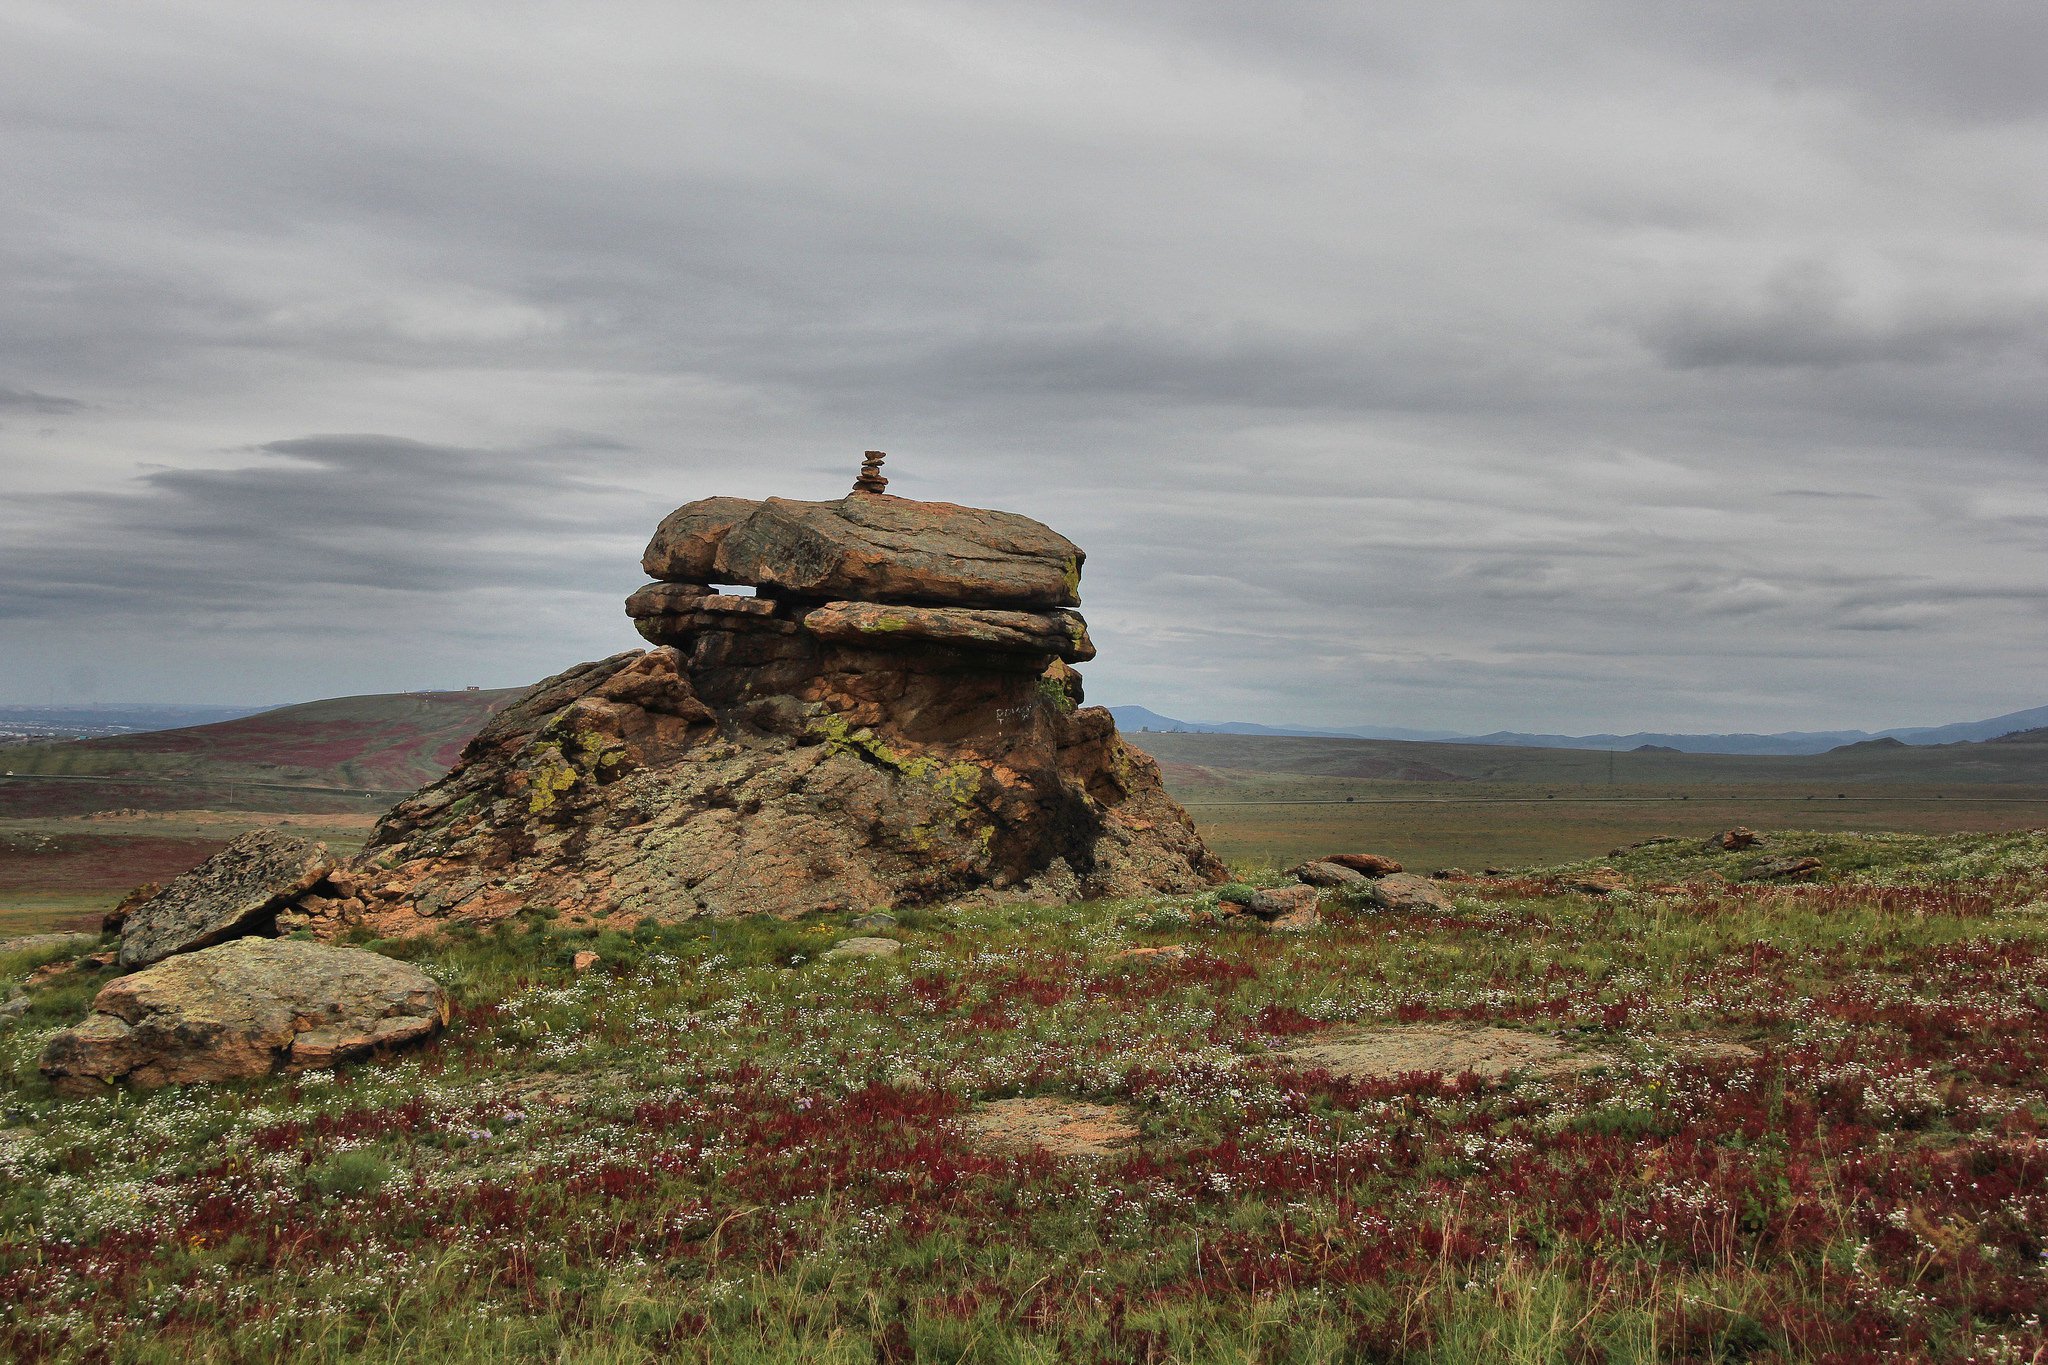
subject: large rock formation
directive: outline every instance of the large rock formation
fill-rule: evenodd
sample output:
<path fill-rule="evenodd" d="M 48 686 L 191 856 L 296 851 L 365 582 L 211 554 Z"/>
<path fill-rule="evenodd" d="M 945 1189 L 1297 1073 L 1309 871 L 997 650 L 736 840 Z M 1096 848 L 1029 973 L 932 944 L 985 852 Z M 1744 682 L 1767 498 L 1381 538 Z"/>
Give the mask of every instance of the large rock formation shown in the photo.
<path fill-rule="evenodd" d="M 539 685 L 479 732 L 452 773 L 389 812 L 360 858 L 287 910 L 280 923 L 329 933 L 360 923 L 385 936 L 419 932 L 451 919 L 489 922 L 531 905 L 616 922 L 920 905 L 995 890 L 1059 899 L 1192 891 L 1222 878 L 1222 869 L 1162 787 L 1154 761 L 1123 744 L 1106 709 L 1081 707 L 1081 680 L 1069 665 L 1095 653 L 1076 606 L 1083 552 L 1038 522 L 1015 514 L 908 500 L 880 493 L 879 455 L 871 452 L 856 492 L 834 503 L 714 498 L 686 505 L 661 522 L 642 564 L 656 580 L 631 595 L 627 612 L 653 648 L 582 665 Z"/>
<path fill-rule="evenodd" d="M 64 1092 L 89 1094 L 117 1080 L 140 1086 L 220 1080 L 323 1067 L 423 1038 L 442 1027 L 449 1015 L 444 991 L 417 968 L 364 950 L 299 941 L 247 937 L 178 956 L 113 981 L 100 991 L 85 1021 L 52 1037 L 39 1066 Z"/>

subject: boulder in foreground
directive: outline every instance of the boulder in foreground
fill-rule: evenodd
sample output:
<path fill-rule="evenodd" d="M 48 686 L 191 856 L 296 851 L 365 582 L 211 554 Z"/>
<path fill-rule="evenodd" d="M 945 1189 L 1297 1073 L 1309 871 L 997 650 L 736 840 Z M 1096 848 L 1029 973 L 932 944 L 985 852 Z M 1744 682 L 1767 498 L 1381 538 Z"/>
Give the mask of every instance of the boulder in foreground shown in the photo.
<path fill-rule="evenodd" d="M 309 890 L 340 865 L 324 846 L 274 829 L 259 829 L 237 837 L 223 851 L 176 879 L 160 893 L 130 907 L 121 931 L 120 966 L 130 970 L 267 927 L 280 908 Z"/>
<path fill-rule="evenodd" d="M 323 1067 L 426 1037 L 446 1023 L 449 1005 L 444 990 L 416 967 L 363 950 L 302 941 L 245 938 L 176 957 L 112 982 L 100 991 L 86 1020 L 52 1038 L 41 1059 L 40 1069 L 67 1093 L 94 1093 L 107 1083 L 124 1082 L 141 1087 L 233 1079 Z"/>

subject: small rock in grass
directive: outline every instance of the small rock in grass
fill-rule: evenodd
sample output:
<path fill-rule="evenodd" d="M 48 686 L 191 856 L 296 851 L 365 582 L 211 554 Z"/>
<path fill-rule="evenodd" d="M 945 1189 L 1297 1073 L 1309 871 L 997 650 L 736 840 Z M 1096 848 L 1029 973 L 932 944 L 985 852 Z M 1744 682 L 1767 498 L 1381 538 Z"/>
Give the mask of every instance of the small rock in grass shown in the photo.
<path fill-rule="evenodd" d="M 1355 884 L 1366 880 L 1366 874 L 1337 863 L 1321 861 L 1309 861 L 1291 869 L 1289 873 L 1302 883 L 1319 888 L 1335 888 Z"/>
<path fill-rule="evenodd" d="M 26 1014 L 31 1004 L 30 1000 L 25 996 L 17 996 L 0 1003 L 0 1018 L 15 1018 Z"/>
<path fill-rule="evenodd" d="M 1267 926 L 1270 931 L 1276 933 L 1301 933 L 1317 928 L 1322 922 L 1319 905 L 1314 901 L 1285 912 L 1271 920 Z"/>
<path fill-rule="evenodd" d="M 1627 882 L 1617 870 L 1606 867 L 1598 867 L 1569 875 L 1560 880 L 1564 889 L 1592 895 L 1608 895 L 1626 888 Z"/>
<path fill-rule="evenodd" d="M 1253 916 L 1270 921 L 1305 908 L 1313 910 L 1319 902 L 1320 892 L 1314 885 L 1298 885 L 1258 890 L 1246 907 Z"/>
<path fill-rule="evenodd" d="M 1117 1149 L 1140 1135 L 1131 1113 L 1124 1108 L 1042 1096 L 996 1100 L 967 1111 L 956 1120 L 971 1133 L 980 1136 L 991 1145 L 1006 1148 L 1036 1148 L 1057 1156 L 1094 1158 L 1113 1155 Z"/>
<path fill-rule="evenodd" d="M 1431 875 L 1431 880 L 1454 882 L 1467 882 L 1475 880 L 1471 874 L 1462 868 L 1454 867 L 1436 869 Z"/>
<path fill-rule="evenodd" d="M 1409 913 L 1442 913 L 1454 909 L 1451 900 L 1430 880 L 1413 874 L 1394 873 L 1372 882 L 1362 889 L 1364 903 L 1385 910 Z"/>
<path fill-rule="evenodd" d="M 1762 837 L 1752 830 L 1738 826 L 1722 833 L 1709 841 L 1708 845 L 1710 849 L 1716 846 L 1725 851 L 1733 851 L 1755 847 L 1763 842 Z"/>
<path fill-rule="evenodd" d="M 1800 856 L 1764 860 L 1749 866 L 1745 875 L 1752 879 L 1785 879 L 1799 877 L 1820 870 L 1822 866 L 1821 860 L 1813 856 Z"/>
<path fill-rule="evenodd" d="M 1319 861 L 1336 864 L 1358 872 L 1368 877 L 1378 877 L 1403 872 L 1403 866 L 1399 861 L 1380 855 L 1367 853 L 1341 853 L 1329 855 Z"/>
<path fill-rule="evenodd" d="M 894 915 L 886 911 L 878 910 L 862 915 L 850 921 L 849 927 L 858 930 L 884 930 L 896 928 L 899 922 Z"/>
<path fill-rule="evenodd" d="M 597 952 L 589 950 L 583 950 L 575 953 L 572 960 L 572 968 L 578 974 L 582 974 L 598 964 L 600 956 Z"/>
<path fill-rule="evenodd" d="M 1109 961 L 1134 961 L 1143 962 L 1159 960 L 1175 961 L 1188 956 L 1188 950 L 1183 944 L 1161 946 L 1136 946 L 1119 951 L 1111 955 Z"/>
<path fill-rule="evenodd" d="M 836 944 L 821 955 L 824 959 L 865 958 L 881 958 L 892 957 L 900 953 L 902 946 L 899 941 L 887 938 L 860 936 L 846 939 Z"/>

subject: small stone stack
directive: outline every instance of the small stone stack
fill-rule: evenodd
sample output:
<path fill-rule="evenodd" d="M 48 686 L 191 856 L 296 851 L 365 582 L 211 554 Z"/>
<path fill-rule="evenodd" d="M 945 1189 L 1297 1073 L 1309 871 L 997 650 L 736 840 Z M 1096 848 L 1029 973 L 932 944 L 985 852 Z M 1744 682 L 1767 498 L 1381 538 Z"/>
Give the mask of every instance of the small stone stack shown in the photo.
<path fill-rule="evenodd" d="M 627 613 L 652 649 L 580 666 L 539 685 L 481 730 L 451 774 L 389 812 L 346 877 L 349 895 L 305 895 L 278 923 L 329 935 L 360 926 L 387 937 L 427 931 L 449 921 L 494 922 L 527 907 L 547 907 L 578 921 L 609 922 L 904 907 L 998 892 L 1051 900 L 1193 891 L 1222 879 L 1223 870 L 1162 786 L 1153 760 L 1123 744 L 1106 709 L 1084 707 L 1077 664 L 1095 655 L 1077 607 L 1083 551 L 1039 522 L 1018 514 L 889 496 L 877 452 L 868 452 L 853 492 L 833 502 L 715 497 L 689 503 L 662 520 L 642 559 L 651 581 L 628 598 Z"/>

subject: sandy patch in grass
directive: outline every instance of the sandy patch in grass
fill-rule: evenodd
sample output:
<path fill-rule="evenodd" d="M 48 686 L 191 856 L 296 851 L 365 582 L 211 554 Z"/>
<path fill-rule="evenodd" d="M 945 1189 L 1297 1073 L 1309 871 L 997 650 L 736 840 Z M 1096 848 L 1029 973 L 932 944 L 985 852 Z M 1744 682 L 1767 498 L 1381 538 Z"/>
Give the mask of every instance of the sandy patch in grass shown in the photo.
<path fill-rule="evenodd" d="M 1139 1135 L 1126 1109 L 1049 1097 L 1031 1097 L 996 1101 L 977 1107 L 957 1120 L 974 1133 L 1001 1147 L 1034 1147 L 1059 1156 L 1100 1157 L 1113 1154 L 1116 1148 Z"/>
<path fill-rule="evenodd" d="M 1326 1069 L 1335 1075 L 1354 1080 L 1389 1079 L 1408 1073 L 1473 1074 L 1496 1081 L 1516 1072 L 1542 1076 L 1564 1075 L 1595 1068 L 1612 1060 L 1602 1053 L 1577 1049 L 1549 1035 L 1482 1026 L 1412 1025 L 1347 1030 L 1327 1035 L 1278 1054 L 1305 1066 Z"/>

